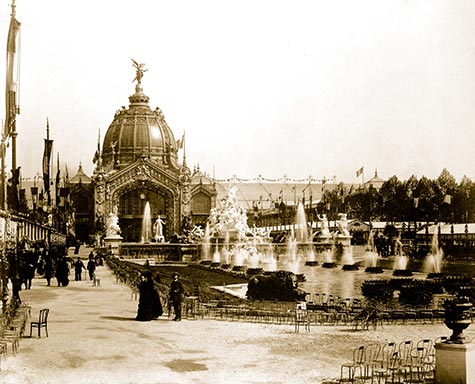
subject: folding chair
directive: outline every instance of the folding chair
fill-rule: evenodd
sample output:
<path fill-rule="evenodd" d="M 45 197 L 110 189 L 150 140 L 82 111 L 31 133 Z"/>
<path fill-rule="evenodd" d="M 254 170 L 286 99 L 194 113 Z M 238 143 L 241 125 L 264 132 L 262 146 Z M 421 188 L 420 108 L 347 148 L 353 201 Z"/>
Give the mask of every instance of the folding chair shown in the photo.
<path fill-rule="evenodd" d="M 48 338 L 47 322 L 49 311 L 49 309 L 41 309 L 39 313 L 39 321 L 35 322 L 32 321 L 30 324 L 30 338 L 32 335 L 32 330 L 35 326 L 38 330 L 38 337 L 41 337 L 41 328 L 45 328 L 46 335 Z"/>

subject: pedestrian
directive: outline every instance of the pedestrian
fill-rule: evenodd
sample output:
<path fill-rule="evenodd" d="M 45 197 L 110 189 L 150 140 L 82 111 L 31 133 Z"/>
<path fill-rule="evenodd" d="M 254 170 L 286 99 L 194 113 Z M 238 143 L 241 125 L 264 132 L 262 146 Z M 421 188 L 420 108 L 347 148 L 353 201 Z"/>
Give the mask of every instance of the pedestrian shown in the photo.
<path fill-rule="evenodd" d="M 138 309 L 137 313 L 136 320 L 141 321 L 149 321 L 157 318 L 163 313 L 161 305 L 159 296 L 155 289 L 153 280 L 152 275 L 150 271 L 146 271 L 141 274 L 140 278 L 141 280 L 138 287 L 139 291 L 139 300 Z"/>
<path fill-rule="evenodd" d="M 183 298 L 184 290 L 182 282 L 179 279 L 179 275 L 175 272 L 172 276 L 173 279 L 170 286 L 170 292 L 169 299 L 173 306 L 175 314 L 174 321 L 181 321 L 181 306 Z"/>
<path fill-rule="evenodd" d="M 43 255 L 44 263 L 44 276 L 47 282 L 47 285 L 50 286 L 52 274 L 53 267 L 51 258 L 47 251 L 44 251 Z"/>
<path fill-rule="evenodd" d="M 84 264 L 80 258 L 81 257 L 78 257 L 76 262 L 74 262 L 75 276 L 75 280 L 77 281 L 81 281 L 82 270 L 84 269 L 84 270 L 86 269 L 84 265 Z"/>
<path fill-rule="evenodd" d="M 69 267 L 66 258 L 63 256 L 61 256 L 57 259 L 56 264 L 56 277 L 58 285 L 59 288 L 62 284 L 62 286 L 67 287 L 69 284 Z"/>
<path fill-rule="evenodd" d="M 87 264 L 87 268 L 89 275 L 90 280 L 93 280 L 95 271 L 96 269 L 96 264 L 94 260 L 94 255 L 93 257 L 92 251 L 91 254 L 89 256 L 89 260 Z"/>

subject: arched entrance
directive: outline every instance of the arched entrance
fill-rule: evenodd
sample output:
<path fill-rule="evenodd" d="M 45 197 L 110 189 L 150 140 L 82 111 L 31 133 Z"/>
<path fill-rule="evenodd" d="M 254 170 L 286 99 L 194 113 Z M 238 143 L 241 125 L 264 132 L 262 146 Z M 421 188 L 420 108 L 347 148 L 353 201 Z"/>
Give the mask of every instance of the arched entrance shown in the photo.
<path fill-rule="evenodd" d="M 163 226 L 163 231 L 165 235 L 169 234 L 173 227 L 173 196 L 166 190 L 153 188 L 149 185 L 126 191 L 120 195 L 119 200 L 118 214 L 122 237 L 124 242 L 140 242 L 141 238 L 142 222 L 146 203 L 149 202 L 151 211 L 152 223 L 160 215 L 161 219 L 166 223 Z"/>

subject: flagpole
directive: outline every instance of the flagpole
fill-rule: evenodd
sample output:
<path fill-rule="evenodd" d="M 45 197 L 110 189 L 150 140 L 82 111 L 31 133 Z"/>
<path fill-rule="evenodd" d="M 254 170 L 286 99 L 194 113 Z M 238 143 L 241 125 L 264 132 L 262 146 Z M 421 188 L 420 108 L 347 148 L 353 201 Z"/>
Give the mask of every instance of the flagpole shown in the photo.
<path fill-rule="evenodd" d="M 1 272 L 2 298 L 2 313 L 6 313 L 9 293 L 8 294 L 7 280 L 6 263 L 7 259 L 6 250 L 6 238 L 5 231 L 2 235 L 1 259 L 0 274 Z M 2 209 L 6 214 L 7 210 L 6 185 L 5 163 L 6 151 L 6 142 L 5 137 L 6 136 L 2 135 L 1 150 L 1 162 L 2 194 Z"/>
<path fill-rule="evenodd" d="M 16 150 L 16 140 L 18 133 L 17 135 L 16 126 L 16 114 L 18 114 L 18 107 L 16 101 L 16 91 L 15 93 L 15 100 L 13 100 L 13 105 L 14 111 L 12 111 L 13 113 L 13 118 L 11 122 L 11 127 L 12 147 L 12 172 L 15 172 L 17 167 Z M 11 16 L 12 19 L 15 19 L 16 13 L 16 9 L 15 0 L 13 0 L 11 6 L 12 9 Z M 16 51 L 20 47 L 15 47 Z M 18 209 L 18 206 L 13 208 Z M 7 122 L 7 124 L 10 124 L 10 122 Z"/>
<path fill-rule="evenodd" d="M 51 185 L 50 180 L 50 156 L 48 158 L 48 162 L 47 167 L 48 179 L 47 196 L 48 210 L 51 205 L 51 194 L 50 190 Z M 47 117 L 47 141 L 49 144 L 49 135 L 50 131 L 49 126 L 49 120 Z"/>

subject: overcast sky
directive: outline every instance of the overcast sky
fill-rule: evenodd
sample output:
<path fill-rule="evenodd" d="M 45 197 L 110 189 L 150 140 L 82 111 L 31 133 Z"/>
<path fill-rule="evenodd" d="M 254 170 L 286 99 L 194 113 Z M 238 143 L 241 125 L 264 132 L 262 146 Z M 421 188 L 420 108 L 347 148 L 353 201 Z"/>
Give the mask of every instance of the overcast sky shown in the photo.
<path fill-rule="evenodd" d="M 357 182 L 355 171 L 364 165 L 366 180 L 373 176 L 375 168 L 384 179 L 394 175 L 405 180 L 412 175 L 436 178 L 445 166 L 458 180 L 464 175 L 475 178 L 475 2 L 470 0 L 392 1 L 269 1 L 249 0 L 229 1 L 89 0 L 75 1 L 53 0 L 16 0 L 17 19 L 22 23 L 20 104 L 22 113 L 18 117 L 18 161 L 24 177 L 40 172 L 47 116 L 54 141 L 54 159 L 59 151 L 61 164 L 67 163 L 70 174 L 74 174 L 81 162 L 86 173 L 91 174 L 99 128 L 103 138 L 116 110 L 128 103 L 128 96 L 133 93 L 135 72 L 131 58 L 146 64 L 147 71 L 142 81 L 144 91 L 150 98 L 150 108 L 160 107 L 177 140 L 186 131 L 187 164 L 191 167 L 199 163 L 201 169 L 220 178 L 237 177 L 296 178 L 337 176 L 337 181 Z M 0 0 L 0 45 L 6 46 L 11 0 Z M 4 59 L 0 68 L 4 74 Z"/>

